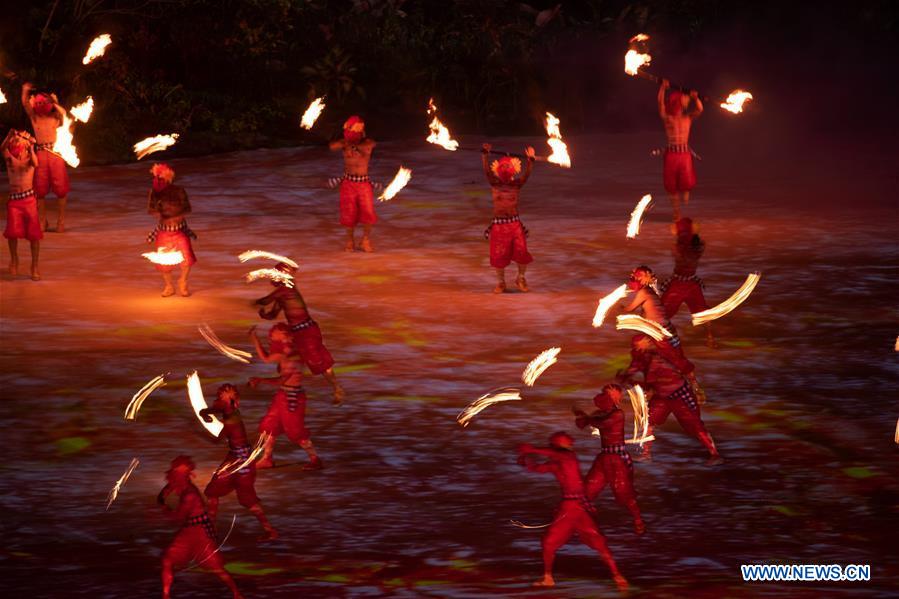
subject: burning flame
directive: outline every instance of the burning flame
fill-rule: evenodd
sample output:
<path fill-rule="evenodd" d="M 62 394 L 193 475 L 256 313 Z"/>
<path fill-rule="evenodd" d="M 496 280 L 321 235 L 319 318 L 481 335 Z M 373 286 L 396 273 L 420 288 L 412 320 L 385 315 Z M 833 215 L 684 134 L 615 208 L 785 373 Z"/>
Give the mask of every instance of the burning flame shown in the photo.
<path fill-rule="evenodd" d="M 554 347 L 543 351 L 528 364 L 522 374 L 522 380 L 528 387 L 533 387 L 536 381 L 547 369 L 558 361 L 557 357 L 562 349 L 558 347 Z"/>
<path fill-rule="evenodd" d="M 630 220 L 627 227 L 626 237 L 632 239 L 636 237 L 639 233 L 644 213 L 652 201 L 652 197 L 650 194 L 646 194 L 640 200 L 631 214 Z"/>
<path fill-rule="evenodd" d="M 489 392 L 479 398 L 464 409 L 457 417 L 457 421 L 462 427 L 466 427 L 476 415 L 488 407 L 499 402 L 510 401 L 521 401 L 520 389 L 508 387 Z"/>
<path fill-rule="evenodd" d="M 895 434 L 894 438 L 894 442 L 897 444 L 899 444 L 899 420 L 897 420 L 897 425 Z"/>
<path fill-rule="evenodd" d="M 80 164 L 80 160 L 77 154 L 77 149 L 73 144 L 73 136 L 74 122 L 67 114 L 63 113 L 63 122 L 56 130 L 56 139 L 52 151 L 62 157 L 65 162 L 72 167 L 75 168 Z"/>
<path fill-rule="evenodd" d="M 719 318 L 731 312 L 746 300 L 752 292 L 758 283 L 761 277 L 760 273 L 750 273 L 747 277 L 743 284 L 731 297 L 717 305 L 707 310 L 696 313 L 692 315 L 692 323 L 695 327 Z"/>
<path fill-rule="evenodd" d="M 86 101 L 72 108 L 70 111 L 75 120 L 87 123 L 92 113 L 94 102 L 92 96 L 88 96 Z"/>
<path fill-rule="evenodd" d="M 548 137 L 547 142 L 553 152 L 547 157 L 547 161 L 561 166 L 567 168 L 571 168 L 571 161 L 568 153 L 567 146 L 562 139 L 559 126 L 560 120 L 552 114 L 548 112 L 546 112 L 545 127 Z"/>
<path fill-rule="evenodd" d="M 407 184 L 411 179 L 412 173 L 411 169 L 408 169 L 401 166 L 392 181 L 384 190 L 378 199 L 381 201 L 389 201 L 399 193 Z"/>
<path fill-rule="evenodd" d="M 180 265 L 184 260 L 183 254 L 180 251 L 173 248 L 159 248 L 157 251 L 144 253 L 141 255 L 154 264 L 169 266 Z"/>
<path fill-rule="evenodd" d="M 263 269 L 257 269 L 246 274 L 246 282 L 249 283 L 262 278 L 267 278 L 280 283 L 288 287 L 294 287 L 294 279 L 292 275 L 275 269 L 267 268 Z"/>
<path fill-rule="evenodd" d="M 299 265 L 291 259 L 285 256 L 261 250 L 249 250 L 240 254 L 238 258 L 241 263 L 258 258 L 264 258 L 283 263 L 295 269 L 299 269 Z"/>
<path fill-rule="evenodd" d="M 651 38 L 647 35 L 642 33 L 638 33 L 629 40 L 629 43 L 644 42 L 649 40 Z"/>
<path fill-rule="evenodd" d="M 743 106 L 745 102 L 754 99 L 750 92 L 739 90 L 735 90 L 730 93 L 725 102 L 720 104 L 720 107 L 734 114 L 738 114 L 743 112 Z"/>
<path fill-rule="evenodd" d="M 459 146 L 458 142 L 452 139 L 448 130 L 436 116 L 437 108 L 432 99 L 429 99 L 428 115 L 433 115 L 433 119 L 429 125 L 431 133 L 425 140 L 431 143 L 442 146 L 443 148 L 454 152 Z"/>
<path fill-rule="evenodd" d="M 175 144 L 180 135 L 176 133 L 167 135 L 162 134 L 146 138 L 136 143 L 133 148 L 138 160 L 152 153 L 163 150 Z"/>
<path fill-rule="evenodd" d="M 622 284 L 612 292 L 600 299 L 593 321 L 592 326 L 596 328 L 600 327 L 603 323 L 609 310 L 627 296 L 628 290 L 626 284 Z"/>
<path fill-rule="evenodd" d="M 648 335 L 657 341 L 662 341 L 668 337 L 672 337 L 672 333 L 656 322 L 634 314 L 618 315 L 616 325 L 616 330 L 634 330 Z"/>
<path fill-rule="evenodd" d="M 107 46 L 111 44 L 111 38 L 109 34 L 102 34 L 93 39 L 82 61 L 85 66 L 97 58 L 103 56 L 105 53 Z"/>
<path fill-rule="evenodd" d="M 625 56 L 625 67 L 624 69 L 627 74 L 634 76 L 638 74 L 640 68 L 651 63 L 651 55 L 647 53 L 641 53 L 633 49 L 629 49 Z"/>
<path fill-rule="evenodd" d="M 640 385 L 636 385 L 632 388 L 627 388 L 626 391 L 631 401 L 634 413 L 634 429 L 633 438 L 625 441 L 626 443 L 637 444 L 641 446 L 646 442 L 654 440 L 654 436 L 649 433 L 649 412 L 644 392 Z"/>
<path fill-rule="evenodd" d="M 188 396 L 192 407 L 198 419 L 207 431 L 215 437 L 218 437 L 223 428 L 223 424 L 214 416 L 212 416 L 212 422 L 206 422 L 200 415 L 200 411 L 208 407 L 204 397 L 200 379 L 196 370 L 187 376 L 187 384 Z"/>
<path fill-rule="evenodd" d="M 226 476 L 233 474 L 246 467 L 254 461 L 264 449 L 265 444 L 271 436 L 269 432 L 261 432 L 253 449 L 245 460 L 239 459 L 224 463 L 215 471 L 215 475 Z"/>
<path fill-rule="evenodd" d="M 7 99 L 2 90 L 1 88 L 0 91 L 0 104 L 3 104 L 7 102 Z"/>
<path fill-rule="evenodd" d="M 165 374 L 161 374 L 153 378 L 146 384 L 134 395 L 129 403 L 126 407 L 124 417 L 125 420 L 135 420 L 136 416 L 142 405 L 149 395 L 158 388 L 165 385 Z"/>
<path fill-rule="evenodd" d="M 139 460 L 136 458 L 132 458 L 128 468 L 118 480 L 108 495 L 107 499 L 106 512 L 117 497 L 119 492 L 124 484 L 130 477 L 139 464 Z"/>
<path fill-rule="evenodd" d="M 225 356 L 233 360 L 245 363 L 250 363 L 251 354 L 245 351 L 233 348 L 224 344 L 207 324 L 203 323 L 198 328 L 198 330 L 205 340 L 215 349 Z"/>
<path fill-rule="evenodd" d="M 307 130 L 311 130 L 316 120 L 318 119 L 326 105 L 323 103 L 324 97 L 319 97 L 312 101 L 302 116 L 301 121 L 301 127 Z"/>
<path fill-rule="evenodd" d="M 234 527 L 236 523 L 237 516 L 235 513 L 232 517 L 232 521 L 228 530 L 219 546 L 213 551 L 212 551 L 202 560 L 193 565 L 189 570 L 197 568 L 220 551 L 227 541 L 233 531 Z"/>
<path fill-rule="evenodd" d="M 897 337 L 894 348 L 895 351 L 899 352 L 899 336 L 897 336 Z"/>

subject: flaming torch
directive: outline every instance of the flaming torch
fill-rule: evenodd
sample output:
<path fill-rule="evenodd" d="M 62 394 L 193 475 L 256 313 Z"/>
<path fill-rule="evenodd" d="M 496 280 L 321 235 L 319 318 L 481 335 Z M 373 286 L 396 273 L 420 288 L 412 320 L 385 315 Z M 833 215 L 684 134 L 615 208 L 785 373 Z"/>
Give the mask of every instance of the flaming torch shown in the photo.
<path fill-rule="evenodd" d="M 106 510 L 107 512 L 111 505 L 116 499 L 121 488 L 130 477 L 139 464 L 139 460 L 136 458 L 132 458 L 128 468 L 118 480 L 108 495 L 107 499 Z"/>
<path fill-rule="evenodd" d="M 626 391 L 631 401 L 634 414 L 634 431 L 632 439 L 629 439 L 624 442 L 631 444 L 637 444 L 641 446 L 646 442 L 654 440 L 654 436 L 649 434 L 649 412 L 644 392 L 640 385 L 636 385 L 632 388 L 627 388 Z"/>
<path fill-rule="evenodd" d="M 238 459 L 227 462 L 221 465 L 215 472 L 216 475 L 227 476 L 235 473 L 251 464 L 263 452 L 265 444 L 271 437 L 270 433 L 263 431 L 260 434 L 255 445 L 245 460 Z"/>
<path fill-rule="evenodd" d="M 92 96 L 88 96 L 87 100 L 80 104 L 73 107 L 70 111 L 75 120 L 85 123 L 87 123 L 92 113 L 94 102 Z"/>
<path fill-rule="evenodd" d="M 672 337 L 672 333 L 657 322 L 633 314 L 617 315 L 616 330 L 634 330 L 648 335 L 657 341 L 663 341 L 665 338 Z"/>
<path fill-rule="evenodd" d="M 62 116 L 62 123 L 56 130 L 57 137 L 53 147 L 52 151 L 60 156 L 70 166 L 75 168 L 80 164 L 80 160 L 77 154 L 77 149 L 73 144 L 73 137 L 74 121 L 64 112 Z"/>
<path fill-rule="evenodd" d="M 568 153 L 567 146 L 562 139 L 559 126 L 560 120 L 552 114 L 548 112 L 546 114 L 545 127 L 548 137 L 547 142 L 553 152 L 546 158 L 546 161 L 567 168 L 571 168 L 571 161 Z"/>
<path fill-rule="evenodd" d="M 294 287 L 294 278 L 291 274 L 275 269 L 267 268 L 265 269 L 257 269 L 246 274 L 246 282 L 249 283 L 262 278 L 266 278 L 282 284 L 288 287 Z"/>
<path fill-rule="evenodd" d="M 738 89 L 730 93 L 725 101 L 719 105 L 720 107 L 734 114 L 738 114 L 743 112 L 743 107 L 745 102 L 753 99 L 752 93 Z"/>
<path fill-rule="evenodd" d="M 211 416 L 212 422 L 205 422 L 200 415 L 200 411 L 208 407 L 204 397 L 200 379 L 197 371 L 193 371 L 187 378 L 187 384 L 188 396 L 192 407 L 198 419 L 207 431 L 217 438 L 223 429 L 223 425 L 215 416 Z"/>
<path fill-rule="evenodd" d="M 626 237 L 630 239 L 636 238 L 639 233 L 644 213 L 652 201 L 652 197 L 650 194 L 646 194 L 640 200 L 632 212 L 627 228 Z"/>
<path fill-rule="evenodd" d="M 433 101 L 433 98 L 430 98 L 427 114 L 434 117 L 429 125 L 430 134 L 425 140 L 429 142 L 440 146 L 447 150 L 453 151 L 457 150 L 459 143 L 452 139 L 448 130 L 436 116 L 437 108 Z"/>
<path fill-rule="evenodd" d="M 138 142 L 133 146 L 133 150 L 139 160 L 148 155 L 165 149 L 175 144 L 180 135 L 176 133 L 167 135 L 162 134 L 146 138 Z"/>
<path fill-rule="evenodd" d="M 533 387 L 536 381 L 547 369 L 558 361 L 558 356 L 561 350 L 559 347 L 553 347 L 542 352 L 529 363 L 523 372 L 522 376 L 522 380 L 526 386 Z"/>
<path fill-rule="evenodd" d="M 97 58 L 104 56 L 107 46 L 111 44 L 111 38 L 109 34 L 102 34 L 93 39 L 82 61 L 83 65 L 87 65 Z"/>
<path fill-rule="evenodd" d="M 201 335 L 211 346 L 225 356 L 233 360 L 245 363 L 250 363 L 251 354 L 245 351 L 233 348 L 223 343 L 205 322 L 197 328 Z"/>
<path fill-rule="evenodd" d="M 626 284 L 622 284 L 612 292 L 600 299 L 592 324 L 594 328 L 600 327 L 603 323 L 609 310 L 627 296 L 628 290 Z"/>
<path fill-rule="evenodd" d="M 390 184 L 385 188 L 383 192 L 379 197 L 379 201 L 389 201 L 399 193 L 407 184 L 411 179 L 412 173 L 411 169 L 408 169 L 401 166 Z"/>
<path fill-rule="evenodd" d="M 173 266 L 181 264 L 184 260 L 183 254 L 180 251 L 173 248 L 159 248 L 157 251 L 144 253 L 141 254 L 152 263 L 165 266 Z"/>
<path fill-rule="evenodd" d="M 165 374 L 161 374 L 153 378 L 146 384 L 134 395 L 129 403 L 126 407 L 124 415 L 124 420 L 135 420 L 136 416 L 142 405 L 149 395 L 158 388 L 165 385 Z"/>
<path fill-rule="evenodd" d="M 242 263 L 259 258 L 264 258 L 286 264 L 294 269 L 298 269 L 299 265 L 291 259 L 285 256 L 261 250 L 249 250 L 242 253 L 238 256 L 239 261 Z"/>
<path fill-rule="evenodd" d="M 522 399 L 519 389 L 511 387 L 505 387 L 487 393 L 465 408 L 457 417 L 457 421 L 464 429 L 476 415 L 488 407 L 497 403 L 507 401 L 519 401 Z"/>
<path fill-rule="evenodd" d="M 743 284 L 731 297 L 717 305 L 707 310 L 696 313 L 692 315 L 692 325 L 698 326 L 719 318 L 731 312 L 746 300 L 759 282 L 761 275 L 760 273 L 750 273 L 747 277 Z"/>
<path fill-rule="evenodd" d="M 311 130 L 315 122 L 319 117 L 326 106 L 323 101 L 325 97 L 319 97 L 312 101 L 304 113 L 301 118 L 301 127 L 307 130 Z"/>

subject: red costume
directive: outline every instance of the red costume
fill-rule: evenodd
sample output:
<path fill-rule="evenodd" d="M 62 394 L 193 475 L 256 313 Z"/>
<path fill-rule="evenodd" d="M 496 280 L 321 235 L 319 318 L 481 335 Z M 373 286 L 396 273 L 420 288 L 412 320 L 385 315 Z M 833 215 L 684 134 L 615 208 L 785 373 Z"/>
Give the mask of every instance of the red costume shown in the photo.
<path fill-rule="evenodd" d="M 353 175 L 345 174 L 339 186 L 340 204 L 340 225 L 347 227 L 354 227 L 359 224 L 366 225 L 373 225 L 378 221 L 374 208 L 374 198 L 372 186 L 368 175 Z"/>
<path fill-rule="evenodd" d="M 259 499 L 255 491 L 254 485 L 256 477 L 256 470 L 255 463 L 251 463 L 233 474 L 215 474 L 204 491 L 205 497 L 217 499 L 235 490 L 239 502 L 242 506 L 249 508 L 259 503 Z M 228 440 L 229 451 L 221 466 L 224 466 L 237 460 L 243 461 L 249 457 L 251 450 L 244 425 L 239 411 L 235 409 L 224 417 L 223 423 L 224 427 L 220 435 Z"/>
<path fill-rule="evenodd" d="M 274 281 L 275 290 L 264 298 L 257 300 L 256 304 L 263 306 L 259 312 L 260 316 L 270 320 L 275 318 L 279 312 L 283 310 L 293 336 L 294 348 L 300 355 L 302 360 L 306 363 L 312 373 L 316 375 L 324 373 L 332 368 L 334 364 L 334 359 L 324 344 L 322 335 L 318 323 L 309 315 L 302 297 L 295 287 L 290 287 Z M 274 304 L 273 308 L 266 313 L 264 306 Z"/>
<path fill-rule="evenodd" d="M 267 412 L 260 423 L 259 428 L 260 432 L 267 432 L 275 438 L 284 432 L 292 442 L 300 444 L 310 439 L 310 432 L 304 425 L 307 398 L 302 386 L 294 386 L 282 385 L 276 394 Z"/>
<path fill-rule="evenodd" d="M 22 192 L 10 194 L 7 206 L 7 221 L 3 236 L 8 239 L 26 239 L 30 241 L 37 241 L 43 238 L 43 234 L 38 217 L 37 204 L 34 190 L 27 190 Z"/>
<path fill-rule="evenodd" d="M 52 151 L 53 143 L 35 144 L 38 161 L 34 176 L 34 190 L 37 198 L 42 199 L 52 190 L 55 195 L 60 198 L 65 198 L 71 190 L 65 162 L 62 157 Z"/>
<path fill-rule="evenodd" d="M 667 145 L 664 155 L 664 168 L 663 173 L 664 187 L 668 193 L 687 192 L 691 191 L 696 185 L 696 177 L 694 169 L 692 152 L 687 144 Z M 666 103 L 666 109 L 669 114 L 678 114 L 682 110 L 681 105 L 683 93 L 677 90 L 673 90 L 669 93 Z"/>
<path fill-rule="evenodd" d="M 163 249 L 176 250 L 180 251 L 185 260 L 181 263 L 190 266 L 196 263 L 197 259 L 192 247 L 191 238 L 197 238 L 184 219 L 173 225 L 164 224 L 165 220 L 181 216 L 191 212 L 190 202 L 185 190 L 180 186 L 169 184 L 159 187 L 154 179 L 154 189 L 150 192 L 149 207 L 150 211 L 159 214 L 160 222 L 147 238 L 149 243 L 154 243 L 157 250 Z M 155 264 L 156 268 L 161 272 L 171 272 L 177 265 L 165 265 Z"/>
<path fill-rule="evenodd" d="M 533 261 L 533 257 L 528 251 L 526 240 L 528 232 L 517 215 L 510 217 L 495 217 L 485 233 L 490 245 L 490 265 L 495 268 L 505 268 L 513 261 L 519 264 L 528 264 Z"/>
<path fill-rule="evenodd" d="M 677 312 L 682 303 L 686 303 L 691 314 L 709 309 L 703 294 L 703 282 L 696 274 L 697 266 L 706 246 L 699 236 L 693 233 L 693 223 L 691 219 L 685 217 L 678 220 L 676 224 L 677 239 L 672 251 L 675 259 L 675 267 L 673 275 L 662 284 L 663 293 L 661 298 L 667 317 L 672 318 Z"/>

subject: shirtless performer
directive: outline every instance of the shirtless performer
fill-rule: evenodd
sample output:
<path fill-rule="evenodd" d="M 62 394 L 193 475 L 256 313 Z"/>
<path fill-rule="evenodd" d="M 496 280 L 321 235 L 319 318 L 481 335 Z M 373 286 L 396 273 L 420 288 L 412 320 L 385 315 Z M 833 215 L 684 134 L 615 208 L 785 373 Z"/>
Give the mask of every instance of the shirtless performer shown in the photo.
<path fill-rule="evenodd" d="M 261 306 L 258 312 L 261 317 L 267 320 L 274 320 L 282 310 L 293 335 L 293 347 L 298 353 L 313 375 L 323 375 L 333 388 L 334 405 L 340 405 L 345 397 L 345 392 L 337 380 L 333 367 L 334 359 L 324 344 L 321 331 L 317 322 L 312 319 L 305 302 L 295 285 L 290 287 L 279 282 L 272 281 L 275 290 L 266 296 L 255 301 L 255 305 Z M 292 274 L 296 270 L 285 263 L 279 263 L 276 269 Z M 266 309 L 270 304 L 272 308 Z"/>
<path fill-rule="evenodd" d="M 624 437 L 624 413 L 619 407 L 623 394 L 623 388 L 615 383 L 603 386 L 601 393 L 594 397 L 593 402 L 598 409 L 589 415 L 575 408 L 576 424 L 580 429 L 590 426 L 599 430 L 602 449 L 595 459 L 586 479 L 585 492 L 588 499 L 593 502 L 606 485 L 610 486 L 617 502 L 631 513 L 636 533 L 642 535 L 645 531 L 645 525 L 638 506 L 633 485 L 633 462 L 626 448 Z"/>
<path fill-rule="evenodd" d="M 232 474 L 215 474 L 203 492 L 208 500 L 210 520 L 215 521 L 218 509 L 219 498 L 235 490 L 240 504 L 250 510 L 259 521 L 266 533 L 258 539 L 262 541 L 274 540 L 279 536 L 266 517 L 254 487 L 256 476 L 255 463 L 251 463 Z M 218 437 L 227 439 L 230 450 L 221 466 L 232 463 L 236 460 L 245 460 L 249 457 L 251 450 L 241 415 L 239 411 L 239 394 L 233 384 L 223 384 L 217 391 L 217 397 L 212 407 L 201 410 L 199 415 L 207 422 L 212 422 L 212 415 L 218 416 L 225 426 Z"/>
<path fill-rule="evenodd" d="M 534 260 L 526 247 L 527 230 L 520 221 L 518 210 L 519 192 L 530 176 L 535 158 L 534 148 L 526 147 L 527 162 L 524 173 L 517 180 L 515 176 L 521 172 L 521 164 L 518 158 L 507 156 L 488 164 L 488 155 L 491 149 L 491 144 L 482 144 L 482 162 L 485 175 L 491 186 L 494 216 L 491 224 L 485 232 L 490 244 L 490 265 L 496 269 L 497 284 L 493 291 L 498 294 L 506 291 L 504 270 L 513 261 L 517 263 L 518 271 L 516 286 L 522 292 L 529 292 L 525 276 L 527 265 Z"/>
<path fill-rule="evenodd" d="M 7 220 L 4 235 L 7 239 L 10 253 L 9 274 L 15 278 L 18 273 L 18 239 L 26 239 L 30 242 L 32 263 L 31 268 L 31 279 L 37 282 L 41 279 L 38 266 L 40 241 L 43 237 L 32 183 L 38 161 L 34 146 L 35 140 L 27 132 L 10 130 L 0 148 L 7 170 L 10 186 L 10 193 L 7 204 Z"/>
<path fill-rule="evenodd" d="M 668 320 L 673 318 L 682 303 L 686 303 L 691 315 L 709 308 L 703 295 L 703 280 L 696 275 L 697 267 L 705 249 L 705 244 L 698 234 L 698 227 L 690 218 L 682 217 L 674 225 L 676 240 L 672 250 L 675 262 L 674 273 L 660 286 L 663 292 L 661 298 Z M 711 324 L 706 323 L 707 345 L 712 348 L 716 348 L 717 344 L 713 335 Z"/>
<path fill-rule="evenodd" d="M 165 551 L 162 558 L 162 570 L 163 598 L 169 599 L 175 570 L 180 570 L 192 563 L 210 570 L 224 582 L 232 593 L 234 599 L 243 599 L 234 581 L 224 568 L 225 563 L 221 553 L 217 549 L 214 525 L 206 511 L 203 499 L 198 489 L 192 481 L 195 464 L 189 456 L 181 455 L 173 460 L 166 474 L 167 483 L 157 497 L 157 501 L 166 514 L 181 525 L 175 537 Z M 179 499 L 177 508 L 173 510 L 166 506 L 166 498 L 174 493 Z"/>
<path fill-rule="evenodd" d="M 177 250 L 181 252 L 184 259 L 180 264 L 180 276 L 178 282 L 179 295 L 186 297 L 191 295 L 187 281 L 191 266 L 197 262 L 190 239 L 197 236 L 189 229 L 184 215 L 191 213 L 191 206 L 185 190 L 181 187 L 171 184 L 176 173 L 167 164 L 159 163 L 153 166 L 150 171 L 153 176 L 152 188 L 149 193 L 147 213 L 158 216 L 158 223 L 153 231 L 147 237 L 147 243 L 155 243 L 157 251 L 161 249 Z M 175 293 L 171 273 L 176 266 L 156 264 L 157 270 L 161 272 L 165 285 L 161 297 L 169 297 Z"/>
<path fill-rule="evenodd" d="M 57 232 L 65 232 L 65 210 L 70 186 L 65 163 L 62 157 L 52 151 L 57 138 L 57 128 L 62 125 L 65 111 L 58 103 L 56 95 L 43 92 L 34 93 L 34 85 L 26 81 L 22 87 L 21 101 L 26 113 L 30 120 L 37 140 L 36 151 L 38 159 L 38 165 L 35 173 L 34 188 L 37 199 L 38 209 L 42 230 L 47 228 L 45 208 L 45 196 L 52 190 L 57 197 L 58 207 Z"/>
<path fill-rule="evenodd" d="M 671 199 L 675 222 L 680 218 L 681 204 L 686 205 L 689 200 L 690 192 L 696 184 L 696 177 L 693 166 L 692 152 L 689 146 L 689 138 L 692 122 L 703 113 L 703 105 L 696 90 L 686 94 L 678 90 L 670 90 L 670 82 L 663 78 L 658 93 L 658 110 L 666 131 L 667 145 L 664 155 L 664 186 Z M 694 102 L 693 110 L 687 112 L 691 98 Z"/>
<path fill-rule="evenodd" d="M 628 290 L 634 293 L 634 297 L 628 303 L 626 299 L 622 304 L 623 312 L 640 312 L 640 316 L 656 323 L 668 330 L 672 336 L 661 342 L 656 342 L 661 346 L 668 346 L 662 351 L 678 353 L 681 360 L 686 360 L 676 329 L 668 318 L 661 300 L 654 287 L 655 276 L 652 270 L 648 266 L 642 265 L 634 269 L 627 284 Z"/>
<path fill-rule="evenodd" d="M 346 228 L 347 236 L 345 251 L 352 252 L 356 250 L 354 234 L 357 224 L 363 224 L 363 235 L 360 248 L 365 252 L 374 252 L 370 237 L 373 225 L 378 221 L 374 209 L 374 196 L 368 173 L 369 162 L 376 142 L 365 135 L 365 124 L 359 116 L 352 116 L 344 123 L 343 130 L 344 139 L 331 142 L 329 146 L 332 151 L 342 150 L 345 166 L 345 174 L 339 188 L 340 198 L 340 224 Z"/>
<path fill-rule="evenodd" d="M 272 456 L 277 436 L 284 432 L 292 442 L 299 444 L 308 454 L 310 462 L 303 467 L 304 471 L 322 469 L 323 465 L 311 441 L 310 432 L 304 425 L 307 398 L 302 385 L 302 362 L 299 354 L 294 350 L 292 336 L 289 326 L 284 323 L 277 323 L 269 331 L 270 348 L 267 352 L 255 332 L 255 326 L 250 329 L 250 338 L 260 359 L 267 363 L 277 363 L 279 376 L 271 378 L 251 377 L 248 382 L 249 386 L 254 389 L 261 384 L 275 385 L 279 388 L 266 414 L 260 423 L 259 432 L 268 432 L 270 436 L 266 441 L 262 458 L 256 464 L 257 469 L 272 468 L 274 464 Z"/>
<path fill-rule="evenodd" d="M 595 508 L 586 495 L 577 456 L 573 450 L 574 440 L 565 432 L 556 432 L 550 438 L 550 446 L 545 448 L 535 447 L 529 444 L 520 445 L 518 462 L 532 472 L 551 472 L 556 476 L 561 488 L 562 496 L 553 521 L 542 538 L 544 576 L 532 586 L 553 587 L 555 583 L 552 573 L 556 553 L 576 532 L 581 541 L 596 551 L 607 565 L 619 590 L 625 590 L 629 584 L 620 573 L 594 518 Z M 545 462 L 537 463 L 533 456 L 546 458 Z"/>

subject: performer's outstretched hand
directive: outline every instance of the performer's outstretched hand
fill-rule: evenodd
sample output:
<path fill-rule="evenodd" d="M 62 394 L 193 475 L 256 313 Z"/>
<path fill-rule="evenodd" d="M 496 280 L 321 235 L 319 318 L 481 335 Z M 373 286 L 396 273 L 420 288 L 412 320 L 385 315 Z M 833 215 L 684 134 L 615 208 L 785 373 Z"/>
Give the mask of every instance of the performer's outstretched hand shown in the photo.
<path fill-rule="evenodd" d="M 536 156 L 535 150 L 532 146 L 528 146 L 525 151 L 526 157 L 530 160 L 535 160 Z"/>

